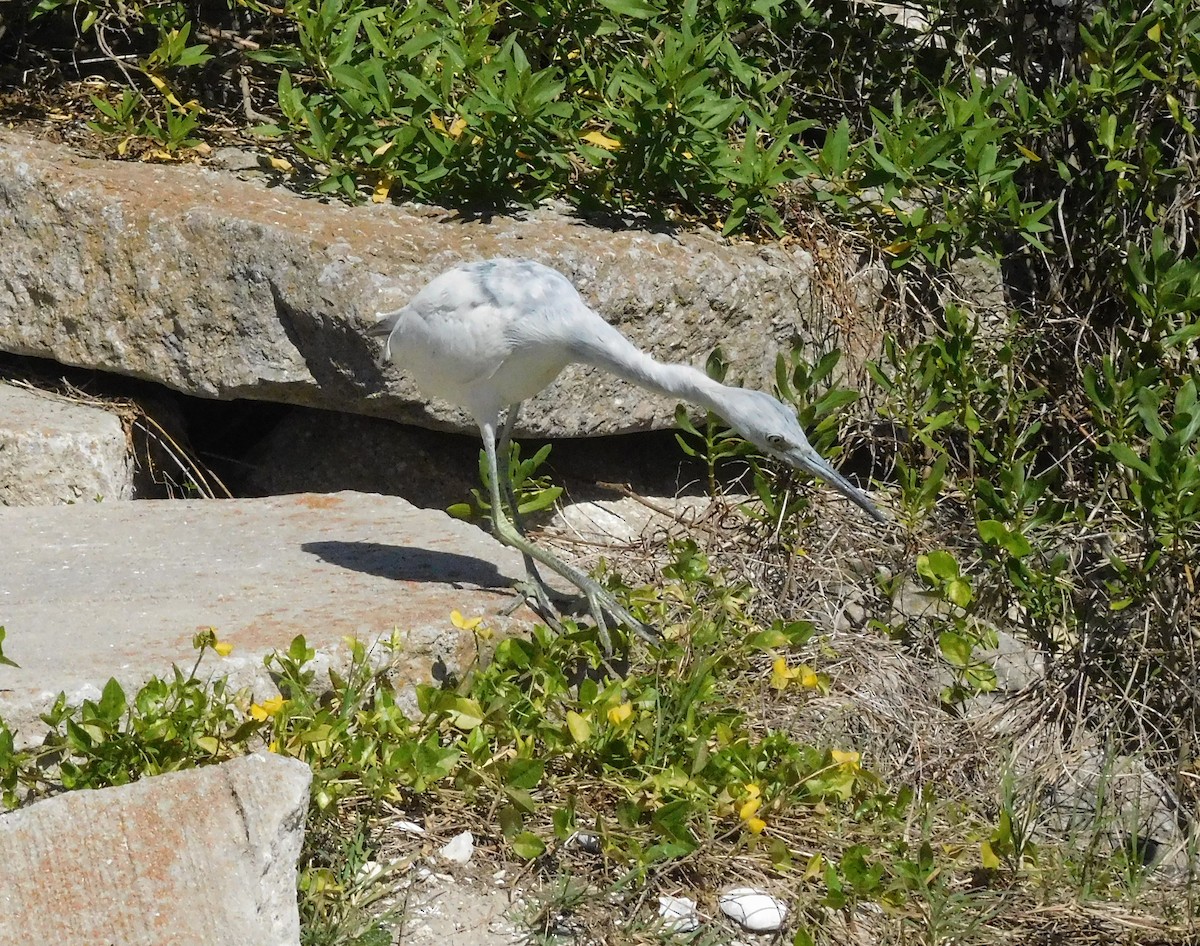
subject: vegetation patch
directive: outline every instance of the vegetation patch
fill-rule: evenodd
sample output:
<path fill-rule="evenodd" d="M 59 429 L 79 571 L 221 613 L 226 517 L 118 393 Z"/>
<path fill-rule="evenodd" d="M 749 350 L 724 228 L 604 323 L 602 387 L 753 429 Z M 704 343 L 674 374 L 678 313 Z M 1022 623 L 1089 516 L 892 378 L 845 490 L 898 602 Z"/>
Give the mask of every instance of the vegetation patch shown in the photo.
<path fill-rule="evenodd" d="M 353 836 L 357 853 L 385 843 L 358 814 L 385 803 L 452 810 L 579 910 L 579 890 L 709 889 L 750 876 L 793 899 L 793 942 L 850 941 L 865 923 L 879 941 L 984 942 L 1046 938 L 1157 942 L 1194 938 L 1195 813 L 1200 797 L 1196 563 L 1200 560 L 1198 107 L 1200 11 L 1188 0 L 1105 0 L 1085 7 L 708 1 L 473 2 L 11 2 L 0 15 L 0 95 L 6 117 L 49 125 L 122 157 L 164 161 L 200 160 L 214 144 L 252 142 L 295 187 L 352 200 L 422 199 L 468 210 L 562 199 L 599 221 L 718 227 L 733 238 L 802 241 L 827 274 L 851 256 L 886 263 L 890 334 L 855 392 L 837 380 L 838 353 L 781 359 L 776 381 L 824 454 L 870 465 L 898 525 L 877 535 L 814 513 L 810 495 L 726 433 L 719 422 L 681 424 L 680 438 L 716 493 L 734 476 L 755 501 L 728 510 L 735 527 L 617 563 L 632 607 L 669 633 L 663 649 L 635 657 L 622 679 L 600 677 L 588 631 L 505 642 L 457 687 L 422 691 L 420 720 L 397 710 L 395 684 L 365 658 L 316 696 L 303 641 L 274 659 L 284 702 L 252 708 L 183 674 L 131 697 L 110 686 L 101 702 L 51 713 L 50 771 L 0 734 L 0 767 L 9 805 L 59 787 L 113 782 L 266 744 L 309 761 L 316 771 L 313 848 L 305 869 L 309 937 L 322 942 L 347 883 L 329 839 Z M 1140 828 L 1099 803 L 1083 824 L 1052 827 L 1053 768 L 1083 771 L 1080 752 L 1098 764 L 1097 785 L 1132 758 L 1173 798 L 1182 873 L 1155 870 Z M 1003 703 L 997 647 L 1010 636 L 1027 643 L 1041 668 L 1027 688 Z M 592 920 L 610 941 L 645 941 L 651 933 L 613 930 L 608 908 Z M 535 462 L 518 458 L 528 504 L 543 494 Z M 987 306 L 970 272 L 993 272 L 1003 295 Z M 566 844 L 581 829 L 600 837 L 597 855 Z M 171 731 L 185 754 L 154 742 Z M 710 371 L 732 371 L 715 352 Z"/>

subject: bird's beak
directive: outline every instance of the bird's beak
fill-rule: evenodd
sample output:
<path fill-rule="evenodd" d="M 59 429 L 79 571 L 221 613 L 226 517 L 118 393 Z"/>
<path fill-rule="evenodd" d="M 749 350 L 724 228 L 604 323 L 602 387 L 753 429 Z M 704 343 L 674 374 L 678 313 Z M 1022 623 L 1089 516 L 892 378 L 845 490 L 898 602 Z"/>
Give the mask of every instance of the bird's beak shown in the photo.
<path fill-rule="evenodd" d="M 780 455 L 792 467 L 803 469 L 825 480 L 847 498 L 864 510 L 877 522 L 886 522 L 886 518 L 866 495 L 847 480 L 814 451 L 810 447 L 809 450 L 792 450 Z"/>

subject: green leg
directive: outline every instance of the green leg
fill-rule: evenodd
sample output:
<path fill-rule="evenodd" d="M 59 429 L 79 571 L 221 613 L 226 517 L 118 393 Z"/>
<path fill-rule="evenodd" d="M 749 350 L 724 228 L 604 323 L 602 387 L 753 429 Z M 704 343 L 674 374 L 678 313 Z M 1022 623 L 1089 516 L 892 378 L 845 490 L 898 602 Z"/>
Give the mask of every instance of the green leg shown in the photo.
<path fill-rule="evenodd" d="M 660 637 L 654 629 L 636 619 L 611 593 L 592 578 L 526 538 L 505 516 L 502 500 L 501 474 L 498 466 L 494 422 L 480 425 L 488 466 L 492 508 L 493 532 L 500 541 L 521 552 L 527 561 L 531 559 L 542 564 L 576 586 L 584 594 L 596 624 L 601 643 L 607 655 L 612 655 L 612 646 L 605 616 L 632 629 L 639 636 L 651 643 L 659 642 Z M 506 481 L 508 470 L 506 463 L 504 474 Z M 506 488 L 511 491 L 511 482 Z"/>

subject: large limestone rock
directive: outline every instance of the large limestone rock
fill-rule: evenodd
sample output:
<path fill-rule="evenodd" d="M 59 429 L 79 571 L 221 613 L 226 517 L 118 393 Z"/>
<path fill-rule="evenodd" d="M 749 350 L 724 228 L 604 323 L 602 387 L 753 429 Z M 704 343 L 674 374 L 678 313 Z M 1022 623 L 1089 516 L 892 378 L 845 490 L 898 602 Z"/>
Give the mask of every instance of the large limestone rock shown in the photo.
<path fill-rule="evenodd" d="M 0 506 L 64 504 L 83 501 L 132 499 L 133 495 L 133 462 L 124 424 L 116 413 L 40 391 L 0 382 Z"/>
<path fill-rule="evenodd" d="M 308 804 L 309 768 L 298 761 L 260 754 L 204 769 L 169 774 L 112 789 L 70 792 L 0 817 L 0 943 L 147 946 L 292 946 L 299 943 L 296 873 Z"/>
<path fill-rule="evenodd" d="M 9 509 L 4 513 L 4 553 L 0 576 L 0 622 L 7 628 L 4 650 L 20 667 L 0 667 L 0 713 L 26 742 L 39 730 L 38 716 L 62 690 L 73 704 L 98 695 L 110 676 L 129 687 L 194 663 L 193 635 L 210 627 L 235 649 L 226 659 L 209 653 L 200 675 L 222 674 L 264 696 L 274 691 L 263 670 L 262 657 L 303 633 L 325 666 L 345 660 L 345 637 L 371 642 L 398 632 L 397 674 L 406 686 L 400 696 L 412 705 L 412 685 L 461 675 L 477 655 L 474 635 L 453 627 L 450 612 L 483 616 L 494 630 L 522 632 L 534 616 L 523 608 L 510 618 L 501 613 L 513 605 L 512 581 L 525 574 L 520 556 L 477 528 L 392 497 L 346 492 L 240 500 L 143 501 Z"/>
<path fill-rule="evenodd" d="M 769 388 L 776 351 L 798 340 L 814 347 L 842 346 L 852 364 L 878 345 L 877 274 L 865 273 L 833 303 L 815 289 L 813 258 L 801 248 L 734 246 L 712 235 L 603 230 L 552 210 L 484 222 L 432 208 L 334 205 L 204 168 L 119 163 L 82 157 L 66 148 L 0 130 L 0 350 L 150 379 L 191 394 L 223 398 L 248 397 L 367 413 L 436 426 L 470 429 L 460 413 L 439 405 L 427 409 L 411 383 L 374 365 L 378 345 L 363 334 L 376 312 L 401 305 L 432 277 L 462 259 L 502 255 L 531 257 L 561 269 L 604 316 L 661 359 L 701 363 L 713 346 L 722 345 L 738 379 Z M 532 435 L 572 436 L 670 425 L 673 405 L 616 381 L 570 367 L 553 395 L 528 408 L 521 428 Z"/>

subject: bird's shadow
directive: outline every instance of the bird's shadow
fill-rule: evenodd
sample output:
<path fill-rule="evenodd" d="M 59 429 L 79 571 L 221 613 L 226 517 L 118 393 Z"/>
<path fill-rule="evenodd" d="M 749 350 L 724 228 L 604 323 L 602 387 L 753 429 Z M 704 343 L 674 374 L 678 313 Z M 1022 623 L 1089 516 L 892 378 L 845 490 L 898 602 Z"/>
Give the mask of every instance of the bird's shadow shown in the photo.
<path fill-rule="evenodd" d="M 303 543 L 301 549 L 335 566 L 374 576 L 396 580 L 446 583 L 456 586 L 468 585 L 490 589 L 511 589 L 516 579 L 501 573 L 493 563 L 469 556 L 421 548 L 360 541 L 320 541 Z"/>

